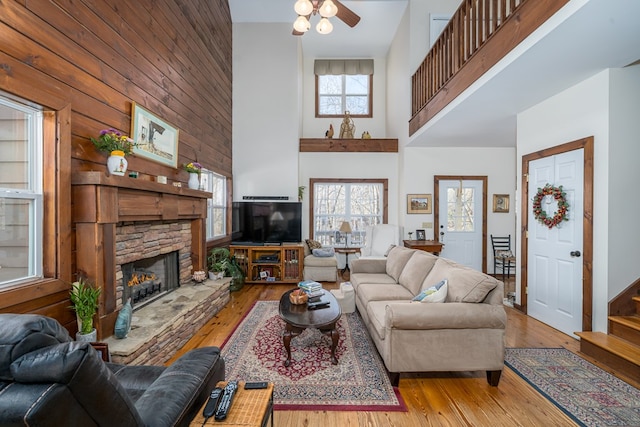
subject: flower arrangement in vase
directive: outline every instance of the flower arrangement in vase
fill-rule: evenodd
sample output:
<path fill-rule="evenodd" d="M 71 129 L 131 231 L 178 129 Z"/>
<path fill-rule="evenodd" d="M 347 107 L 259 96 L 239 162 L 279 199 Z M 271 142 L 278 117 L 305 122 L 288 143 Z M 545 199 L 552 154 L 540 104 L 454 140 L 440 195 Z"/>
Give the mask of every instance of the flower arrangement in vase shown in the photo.
<path fill-rule="evenodd" d="M 94 145 L 99 151 L 110 153 L 107 163 L 107 168 L 110 173 L 115 175 L 124 176 L 127 169 L 128 163 L 125 157 L 131 154 L 135 145 L 131 139 L 116 129 L 111 128 L 100 131 L 98 138 L 90 138 Z"/>
<path fill-rule="evenodd" d="M 189 172 L 188 188 L 192 189 L 198 189 L 200 185 L 199 176 L 201 172 L 202 166 L 199 162 L 191 162 L 183 166 L 185 171 Z"/>

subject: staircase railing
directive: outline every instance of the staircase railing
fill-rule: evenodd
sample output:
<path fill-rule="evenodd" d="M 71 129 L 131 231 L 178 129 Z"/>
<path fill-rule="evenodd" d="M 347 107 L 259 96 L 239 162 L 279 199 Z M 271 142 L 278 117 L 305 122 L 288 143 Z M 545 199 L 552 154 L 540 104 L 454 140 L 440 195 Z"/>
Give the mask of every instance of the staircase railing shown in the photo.
<path fill-rule="evenodd" d="M 514 47 L 570 0 L 464 0 L 461 4 L 417 70 L 412 77 L 412 117 L 410 125 L 410 134 L 414 133 L 447 104 L 508 53 Z M 464 68 L 472 68 L 472 74 L 456 85 L 454 80 Z M 484 55 L 484 48 L 492 43 L 494 46 L 490 54 Z M 426 111 L 429 104 L 439 96 L 439 103 Z M 501 32 L 505 35 L 498 37 Z"/>

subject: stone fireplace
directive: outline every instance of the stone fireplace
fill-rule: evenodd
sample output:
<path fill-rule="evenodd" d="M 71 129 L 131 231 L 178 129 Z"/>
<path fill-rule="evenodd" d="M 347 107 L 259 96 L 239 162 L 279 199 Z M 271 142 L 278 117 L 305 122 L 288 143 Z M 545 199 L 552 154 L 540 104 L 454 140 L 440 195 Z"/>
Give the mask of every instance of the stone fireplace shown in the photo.
<path fill-rule="evenodd" d="M 193 270 L 205 270 L 206 256 L 205 238 L 206 202 L 211 193 L 126 177 L 108 176 L 102 172 L 92 171 L 75 173 L 72 178 L 73 190 L 73 215 L 76 232 L 76 265 L 77 271 L 102 288 L 98 313 L 97 329 L 100 340 L 112 335 L 117 315 L 123 304 L 125 288 L 125 275 L 131 267 L 152 270 L 156 268 L 145 263 L 173 254 L 174 261 L 168 261 L 175 273 L 152 271 L 156 276 L 174 273 L 173 288 L 189 284 Z"/>
<path fill-rule="evenodd" d="M 178 258 L 178 251 L 173 251 L 168 253 L 142 259 L 127 263 L 121 266 L 122 276 L 122 295 L 121 302 L 124 304 L 127 300 L 131 301 L 134 311 L 152 302 L 179 287 Z"/>

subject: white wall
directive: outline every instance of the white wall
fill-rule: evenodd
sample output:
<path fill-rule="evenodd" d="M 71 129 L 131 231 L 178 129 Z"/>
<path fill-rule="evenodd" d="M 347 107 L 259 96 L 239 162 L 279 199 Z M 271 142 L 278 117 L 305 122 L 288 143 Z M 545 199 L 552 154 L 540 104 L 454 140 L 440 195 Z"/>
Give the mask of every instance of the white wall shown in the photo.
<path fill-rule="evenodd" d="M 461 3 L 461 0 L 410 0 L 409 6 L 410 14 L 409 28 L 411 33 L 409 46 L 410 54 L 410 61 L 409 66 L 410 70 L 409 77 L 413 74 L 424 59 L 430 48 L 430 28 L 429 26 L 430 14 L 440 14 L 453 15 Z"/>
<path fill-rule="evenodd" d="M 640 237 L 640 222 L 637 217 L 640 210 L 640 200 L 638 188 L 640 181 L 640 169 L 637 162 L 640 157 L 640 143 L 638 139 L 640 132 L 640 64 L 636 66 L 610 70 L 610 128 L 608 196 L 608 236 L 609 240 L 608 261 L 609 269 L 607 282 L 609 287 L 607 300 L 611 300 L 629 285 L 640 277 L 640 251 L 637 242 Z"/>
<path fill-rule="evenodd" d="M 297 200 L 298 176 L 299 118 L 300 103 L 299 88 L 299 38 L 292 37 L 290 24 L 239 24 L 233 24 L 233 187 L 234 200 L 241 200 L 243 196 L 289 196 L 290 200 Z"/>
<path fill-rule="evenodd" d="M 595 331 L 607 331 L 608 275 L 609 267 L 607 261 L 610 241 L 608 235 L 609 213 L 609 193 L 608 188 L 609 164 L 609 70 L 596 75 L 556 95 L 518 115 L 517 122 L 517 165 L 518 177 L 522 172 L 522 156 L 537 151 L 593 135 L 594 139 L 594 193 L 593 268 L 593 327 Z M 520 284 L 516 283 L 516 300 L 520 301 Z M 518 217 L 517 226 L 520 228 L 522 218 Z M 517 256 L 518 269 L 522 261 Z M 517 194 L 521 195 L 520 187 Z"/>

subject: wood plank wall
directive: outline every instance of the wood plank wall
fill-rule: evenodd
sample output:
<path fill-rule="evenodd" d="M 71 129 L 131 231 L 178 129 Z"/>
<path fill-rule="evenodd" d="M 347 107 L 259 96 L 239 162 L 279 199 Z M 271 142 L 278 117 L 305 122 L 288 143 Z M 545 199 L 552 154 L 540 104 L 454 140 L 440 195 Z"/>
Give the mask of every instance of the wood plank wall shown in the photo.
<path fill-rule="evenodd" d="M 40 105 L 47 111 L 45 129 L 45 279 L 0 290 L 0 312 L 32 312 L 50 315 L 69 326 L 75 318 L 68 308 L 68 284 L 75 279 L 75 238 L 72 221 L 71 174 L 75 171 L 104 170 L 107 156 L 96 151 L 89 139 L 102 129 L 112 127 L 130 135 L 131 106 L 133 101 L 179 129 L 178 165 L 196 160 L 207 168 L 231 178 L 231 145 L 232 30 L 228 0 L 0 0 L 0 90 Z M 129 169 L 139 171 L 141 178 L 164 175 L 171 180 L 188 181 L 186 172 L 140 158 L 129 157 Z"/>

